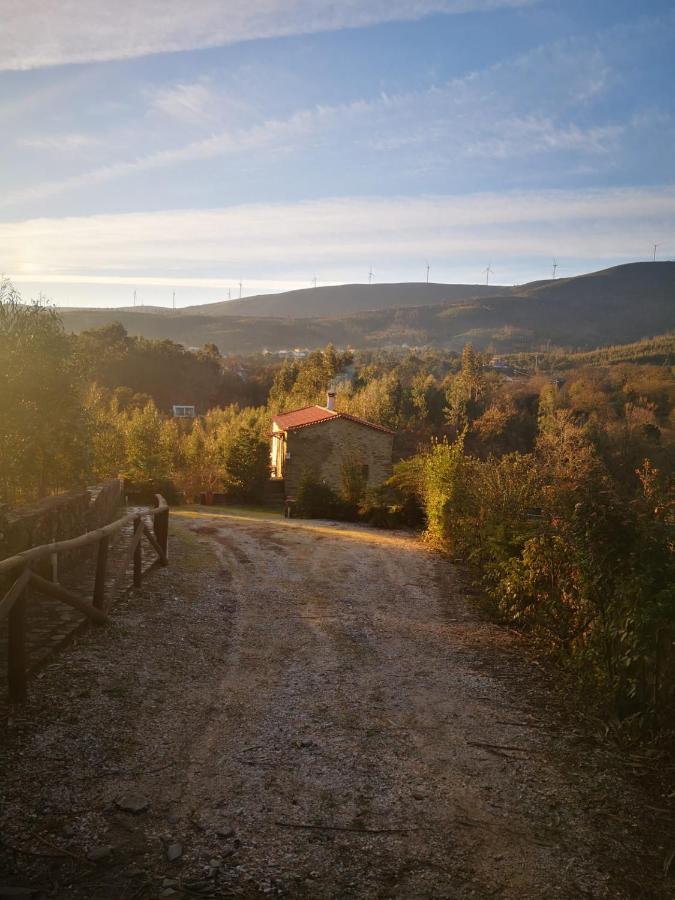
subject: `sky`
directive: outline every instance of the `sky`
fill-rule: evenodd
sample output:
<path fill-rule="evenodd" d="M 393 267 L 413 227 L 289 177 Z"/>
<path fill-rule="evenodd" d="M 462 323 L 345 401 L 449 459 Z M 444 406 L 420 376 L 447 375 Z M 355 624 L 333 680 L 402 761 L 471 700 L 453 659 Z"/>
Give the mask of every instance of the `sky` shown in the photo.
<path fill-rule="evenodd" d="M 423 281 L 429 265 L 431 281 L 511 284 L 549 277 L 566 277 L 637 259 L 675 257 L 675 3 L 656 0 L 269 0 L 0 0 L 0 268 L 28 299 L 42 295 L 59 305 L 116 306 L 136 304 L 179 306 L 321 284 L 368 281 Z"/>

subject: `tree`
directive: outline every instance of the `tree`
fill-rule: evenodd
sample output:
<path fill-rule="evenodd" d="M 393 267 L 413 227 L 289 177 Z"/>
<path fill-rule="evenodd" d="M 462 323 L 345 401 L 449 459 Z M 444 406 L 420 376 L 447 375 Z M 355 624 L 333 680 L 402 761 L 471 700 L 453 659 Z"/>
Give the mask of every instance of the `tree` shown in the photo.
<path fill-rule="evenodd" d="M 305 360 L 300 363 L 286 361 L 276 375 L 269 397 L 269 405 L 272 412 L 312 405 L 324 405 L 326 401 L 326 393 L 331 383 L 352 360 L 352 352 L 337 353 L 330 343 L 324 350 L 316 350 L 309 354 Z"/>
<path fill-rule="evenodd" d="M 222 356 L 216 344 L 211 342 L 206 342 L 199 352 L 199 356 L 205 360 L 210 360 L 215 361 L 219 364 L 222 359 Z"/>
<path fill-rule="evenodd" d="M 89 423 L 91 465 L 94 476 L 97 480 L 117 477 L 124 471 L 126 463 L 126 416 L 120 408 L 118 397 L 109 393 L 95 384 L 91 384 L 86 394 L 84 404 Z"/>
<path fill-rule="evenodd" d="M 217 438 L 216 432 L 197 418 L 189 430 L 182 438 L 180 456 L 176 469 L 179 485 L 190 499 L 196 498 L 202 491 L 213 492 L 223 483 L 225 472 L 223 456 Z"/>
<path fill-rule="evenodd" d="M 250 500 L 261 499 L 265 484 L 269 478 L 270 466 L 269 446 L 267 441 L 263 441 L 252 427 L 242 427 L 227 448 L 225 455 L 226 482 L 232 495 L 240 499 Z"/>
<path fill-rule="evenodd" d="M 225 371 L 224 362 L 215 344 L 207 344 L 196 353 L 170 340 L 153 340 L 130 336 L 119 322 L 101 328 L 85 331 L 72 338 L 75 354 L 88 379 L 112 390 L 127 388 L 131 393 L 150 396 L 162 411 L 169 412 L 173 404 L 190 403 L 203 412 L 214 405 L 229 403 L 239 399 L 247 390 L 238 372 Z"/>
<path fill-rule="evenodd" d="M 438 398 L 438 389 L 436 381 L 432 375 L 421 372 L 412 378 L 410 389 L 410 398 L 414 417 L 421 423 L 427 422 L 431 418 L 435 418 L 436 409 Z"/>
<path fill-rule="evenodd" d="M 346 411 L 354 414 L 369 421 L 395 430 L 399 427 L 401 420 L 401 409 L 403 393 L 401 382 L 396 371 L 392 371 L 379 377 L 372 378 L 364 387 L 345 402 Z"/>
<path fill-rule="evenodd" d="M 460 371 L 451 381 L 447 391 L 447 408 L 446 413 L 448 421 L 460 428 L 470 423 L 481 414 L 483 408 L 482 404 L 487 392 L 487 384 L 483 369 L 482 359 L 474 350 L 469 342 L 463 349 Z"/>
<path fill-rule="evenodd" d="M 82 402 L 83 385 L 80 372 L 73 357 L 70 341 L 55 310 L 41 303 L 25 304 L 9 280 L 3 279 L 0 283 L 0 499 L 10 503 L 27 501 L 63 489 L 82 485 L 89 473 L 87 419 Z"/>
<path fill-rule="evenodd" d="M 274 414 L 283 411 L 288 405 L 288 398 L 290 397 L 299 374 L 299 365 L 286 359 L 276 374 L 269 393 L 269 408 Z"/>
<path fill-rule="evenodd" d="M 142 489 L 151 489 L 169 478 L 171 473 L 171 454 L 172 450 L 164 424 L 164 420 L 154 402 L 150 401 L 142 409 L 132 409 L 126 424 L 126 451 L 127 455 L 125 475 L 134 485 Z"/>

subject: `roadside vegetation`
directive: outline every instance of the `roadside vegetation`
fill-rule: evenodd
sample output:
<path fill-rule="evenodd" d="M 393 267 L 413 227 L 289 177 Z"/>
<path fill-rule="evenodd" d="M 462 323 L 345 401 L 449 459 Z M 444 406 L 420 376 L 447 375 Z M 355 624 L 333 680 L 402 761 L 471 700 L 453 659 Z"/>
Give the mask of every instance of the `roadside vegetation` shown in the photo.
<path fill-rule="evenodd" d="M 388 485 L 367 492 L 356 460 L 344 466 L 341 491 L 332 491 L 308 470 L 296 502 L 303 515 L 361 520 L 382 527 L 416 527 L 432 545 L 469 566 L 495 616 L 531 635 L 541 651 L 555 658 L 584 693 L 621 724 L 622 731 L 639 737 L 672 734 L 675 717 L 675 572 L 672 462 L 675 454 L 675 387 L 671 336 L 577 355 L 556 348 L 507 360 L 509 368 L 497 368 L 467 345 L 462 353 L 428 350 L 388 352 L 314 351 L 303 359 L 283 362 L 262 356 L 223 358 L 213 344 L 192 352 L 170 342 L 129 337 L 120 325 L 68 336 L 53 309 L 23 302 L 6 280 L 0 287 L 0 503 L 19 504 L 93 480 L 120 475 L 140 494 L 160 490 L 173 502 L 194 501 L 204 493 L 223 493 L 232 503 L 261 500 L 268 476 L 271 416 L 278 411 L 323 402 L 329 384 L 337 389 L 337 408 L 396 430 L 396 470 Z M 177 420 L 170 415 L 173 404 L 194 404 L 199 414 L 194 420 Z"/>

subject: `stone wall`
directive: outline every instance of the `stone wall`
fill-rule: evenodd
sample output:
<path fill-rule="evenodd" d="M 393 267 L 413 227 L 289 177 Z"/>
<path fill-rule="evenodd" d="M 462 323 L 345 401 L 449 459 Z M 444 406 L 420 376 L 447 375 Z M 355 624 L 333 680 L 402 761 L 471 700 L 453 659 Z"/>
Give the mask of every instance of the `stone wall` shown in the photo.
<path fill-rule="evenodd" d="M 119 516 L 120 507 L 124 504 L 124 482 L 120 479 L 113 479 L 88 489 L 90 496 L 90 503 L 87 515 L 87 530 L 94 530 L 109 523 Z"/>
<path fill-rule="evenodd" d="M 123 502 L 122 483 L 118 480 L 113 480 L 92 488 L 76 492 L 70 492 L 44 499 L 30 506 L 14 509 L 0 508 L 0 559 L 12 556 L 31 547 L 72 538 L 100 527 L 116 518 Z"/>
<path fill-rule="evenodd" d="M 381 485 L 392 473 L 392 461 L 393 435 L 343 418 L 335 418 L 295 430 L 290 430 L 287 435 L 287 451 L 291 457 L 286 459 L 284 475 L 286 496 L 291 499 L 296 498 L 303 472 L 308 471 L 337 491 L 341 489 L 343 464 L 352 459 L 368 467 L 368 487 Z"/>

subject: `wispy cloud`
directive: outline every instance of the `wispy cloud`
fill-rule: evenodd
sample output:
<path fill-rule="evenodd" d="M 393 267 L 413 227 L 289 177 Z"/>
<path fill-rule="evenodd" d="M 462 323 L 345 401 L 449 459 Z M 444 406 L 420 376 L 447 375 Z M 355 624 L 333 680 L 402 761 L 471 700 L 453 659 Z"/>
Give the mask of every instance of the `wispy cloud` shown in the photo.
<path fill-rule="evenodd" d="M 345 64 L 341 54 L 350 41 L 319 41 L 320 45 L 339 44 L 325 67 L 329 80 L 308 85 L 306 58 L 294 68 L 286 52 L 270 53 L 266 45 L 252 48 L 238 68 L 206 63 L 201 56 L 178 60 L 29 74 L 5 73 L 2 81 L 13 86 L 28 109 L 0 150 L 0 207 L 4 219 L 24 219 L 42 214 L 228 204 L 264 198 L 272 216 L 274 199 L 322 197 L 329 193 L 347 195 L 438 192 L 449 195 L 478 190 L 570 185 L 673 181 L 669 151 L 675 132 L 672 97 L 653 87 L 655 78 L 648 61 L 666 59 L 675 33 L 675 13 L 636 20 L 590 34 L 585 30 L 510 57 L 507 48 L 481 58 L 497 61 L 455 77 L 431 75 L 423 59 L 413 78 L 372 78 L 373 71 L 384 71 L 381 61 L 369 60 L 366 73 L 345 79 L 336 90 L 330 79 Z M 445 3 L 420 0 L 352 0 L 339 4 L 309 0 L 255 0 L 226 3 L 204 0 L 189 12 L 203 25 L 208 12 L 264 28 L 288 10 L 287 28 L 302 11 L 310 26 L 340 27 L 364 15 L 387 18 L 423 15 L 441 7 L 446 11 L 493 8 L 490 2 Z M 112 48 L 121 28 L 135 29 L 150 16 L 147 0 L 138 0 L 128 27 L 118 9 L 113 17 L 101 0 L 90 0 L 82 19 L 108 29 Z M 75 0 L 42 1 L 59 49 L 63 10 L 75 13 Z M 621 218 L 617 240 L 618 255 L 630 252 L 627 235 L 638 233 L 650 214 L 635 207 L 635 224 Z M 436 237 L 431 232 L 419 242 L 461 254 L 466 246 L 447 230 L 445 218 Z M 151 40 L 175 27 L 185 4 L 167 0 Z M 64 81 L 66 96 L 56 103 L 51 92 L 44 97 L 38 114 L 32 107 L 31 90 Z M 214 231 L 247 262 L 247 248 L 216 218 Z M 349 209 L 379 230 L 372 204 L 353 201 Z M 13 0 L 8 21 L 31 20 L 32 0 L 21 6 Z M 556 241 L 568 240 L 558 228 L 547 223 L 544 236 L 527 232 L 535 249 L 554 232 Z M 217 255 L 193 214 L 208 266 L 216 267 Z M 183 219 L 169 214 L 146 225 L 182 228 Z M 142 240 L 159 270 L 173 261 Z M 232 207 L 226 212 L 246 229 L 245 207 Z M 186 259 L 200 257 L 186 229 Z M 317 216 L 314 206 L 291 206 L 288 213 L 293 224 L 296 209 Z M 487 249 L 487 231 L 482 225 L 476 253 Z M 260 227 L 271 255 L 277 237 Z M 509 219 L 509 237 L 528 243 Z M 409 200 L 400 204 L 413 219 L 418 208 Z M 365 234 L 358 245 L 345 244 L 346 251 L 370 246 Z M 566 213 L 563 220 L 576 232 L 576 219 Z M 434 204 L 427 198 L 421 207 L 429 217 Z M 380 92 L 380 85 L 398 85 L 398 92 Z M 141 264 L 131 247 L 130 269 Z M 311 67 L 316 69 L 316 47 L 311 47 Z M 463 70 L 451 66 L 433 70 L 451 73 Z M 614 235 L 611 217 L 605 221 L 607 234 Z M 597 234 L 589 244 L 606 255 L 599 245 Z M 456 21 L 439 23 L 452 33 Z M 393 247 L 398 237 L 393 231 L 387 237 Z M 282 261 L 294 250 L 284 245 Z M 522 15 L 524 25 L 539 17 Z M 35 234 L 25 232 L 30 249 Z M 499 199 L 490 216 L 504 207 Z M 405 233 L 410 220 L 398 221 Z M 15 99 L 8 112 L 17 116 Z M 112 266 L 125 266 L 120 255 Z M 6 32 L 0 25 L 0 48 Z M 508 200 L 510 216 L 516 195 Z M 78 78 L 88 86 L 79 91 Z"/>
<path fill-rule="evenodd" d="M 101 145 L 103 139 L 94 134 L 74 133 L 36 135 L 17 139 L 17 145 L 26 149 L 44 151 L 52 153 L 75 154 L 88 151 Z"/>
<path fill-rule="evenodd" d="M 192 82 L 179 82 L 163 86 L 149 93 L 148 98 L 149 111 L 158 112 L 172 120 L 188 125 L 212 126 L 221 120 L 224 109 L 228 110 L 245 108 L 245 104 L 237 98 L 225 96 L 223 91 L 217 89 L 208 78 Z"/>
<path fill-rule="evenodd" d="M 254 278 L 286 284 L 309 278 L 306 268 L 311 265 L 323 281 L 353 280 L 361 269 L 377 260 L 379 276 L 388 281 L 410 277 L 410 266 L 431 257 L 438 275 L 444 269 L 449 279 L 458 272 L 479 271 L 478 261 L 490 260 L 503 278 L 517 269 L 518 260 L 549 260 L 552 256 L 597 262 L 644 257 L 654 234 L 675 234 L 675 186 L 657 188 L 583 191 L 515 192 L 466 196 L 328 199 L 305 203 L 243 206 L 209 210 L 192 210 L 36 220 L 0 224 L 1 268 L 18 279 L 50 281 L 95 278 L 104 283 L 118 283 L 119 278 L 145 278 L 147 283 L 168 284 L 178 279 L 235 280 L 249 272 Z"/>
<path fill-rule="evenodd" d="M 45 199 L 78 189 L 157 169 L 166 168 L 184 163 L 205 160 L 265 147 L 280 147 L 299 135 L 306 134 L 311 128 L 315 115 L 313 111 L 301 111 L 285 120 L 269 120 L 259 125 L 237 131 L 223 131 L 203 139 L 180 146 L 137 157 L 131 160 L 112 163 L 66 178 L 38 183 L 30 187 L 7 192 L 0 200 L 0 207 L 8 207 L 20 202 Z"/>
<path fill-rule="evenodd" d="M 571 151 L 594 154 L 604 154 L 616 147 L 617 141 L 626 129 L 620 125 L 581 127 L 575 124 L 557 124 L 551 118 L 535 116 L 528 116 L 499 121 L 500 135 L 466 144 L 465 150 L 466 156 L 488 158 L 504 160 L 549 151 Z"/>
<path fill-rule="evenodd" d="M 53 275 L 31 274 L 27 280 L 32 284 L 65 285 L 102 285 L 128 288 L 139 287 L 181 288 L 188 289 L 194 288 L 201 289 L 205 288 L 224 289 L 233 287 L 233 279 L 211 277 L 207 278 L 192 277 L 136 276 L 88 275 Z M 264 279 L 255 278 L 246 280 L 247 291 L 254 289 L 263 291 L 276 290 L 292 290 L 300 285 L 296 280 Z"/>
<path fill-rule="evenodd" d="M 2 28 L 0 32 L 0 69 L 17 70 L 54 65 L 133 58 L 150 54 L 226 45 L 241 41 L 366 26 L 389 21 L 412 20 L 436 13 L 464 13 L 525 6 L 538 0 L 339 0 L 253 0 L 202 0 L 191 5 L 182 0 L 124 0 L 115 4 L 105 0 L 4 0 Z"/>
<path fill-rule="evenodd" d="M 304 153 L 309 146 L 331 145 L 337 138 L 347 153 L 368 151 L 379 158 L 382 153 L 413 157 L 415 166 L 442 168 L 451 163 L 525 158 L 548 153 L 599 154 L 613 150 L 625 127 L 617 124 L 582 126 L 573 122 L 579 93 L 587 83 L 594 83 L 609 68 L 601 53 L 587 54 L 586 44 L 566 43 L 538 49 L 430 88 L 358 99 L 352 102 L 299 109 L 283 119 L 271 119 L 246 127 L 215 128 L 208 136 L 125 160 L 115 161 L 81 173 L 7 190 L 0 199 L 0 209 L 66 194 L 72 191 L 150 171 L 249 152 L 268 153 L 284 148 Z M 246 117 L 246 101 L 206 79 L 189 83 L 172 83 L 147 94 L 148 111 L 171 117 L 187 127 L 198 126 L 200 134 L 225 120 L 236 121 L 238 113 Z M 557 110 L 557 118 L 547 112 L 551 106 Z"/>

